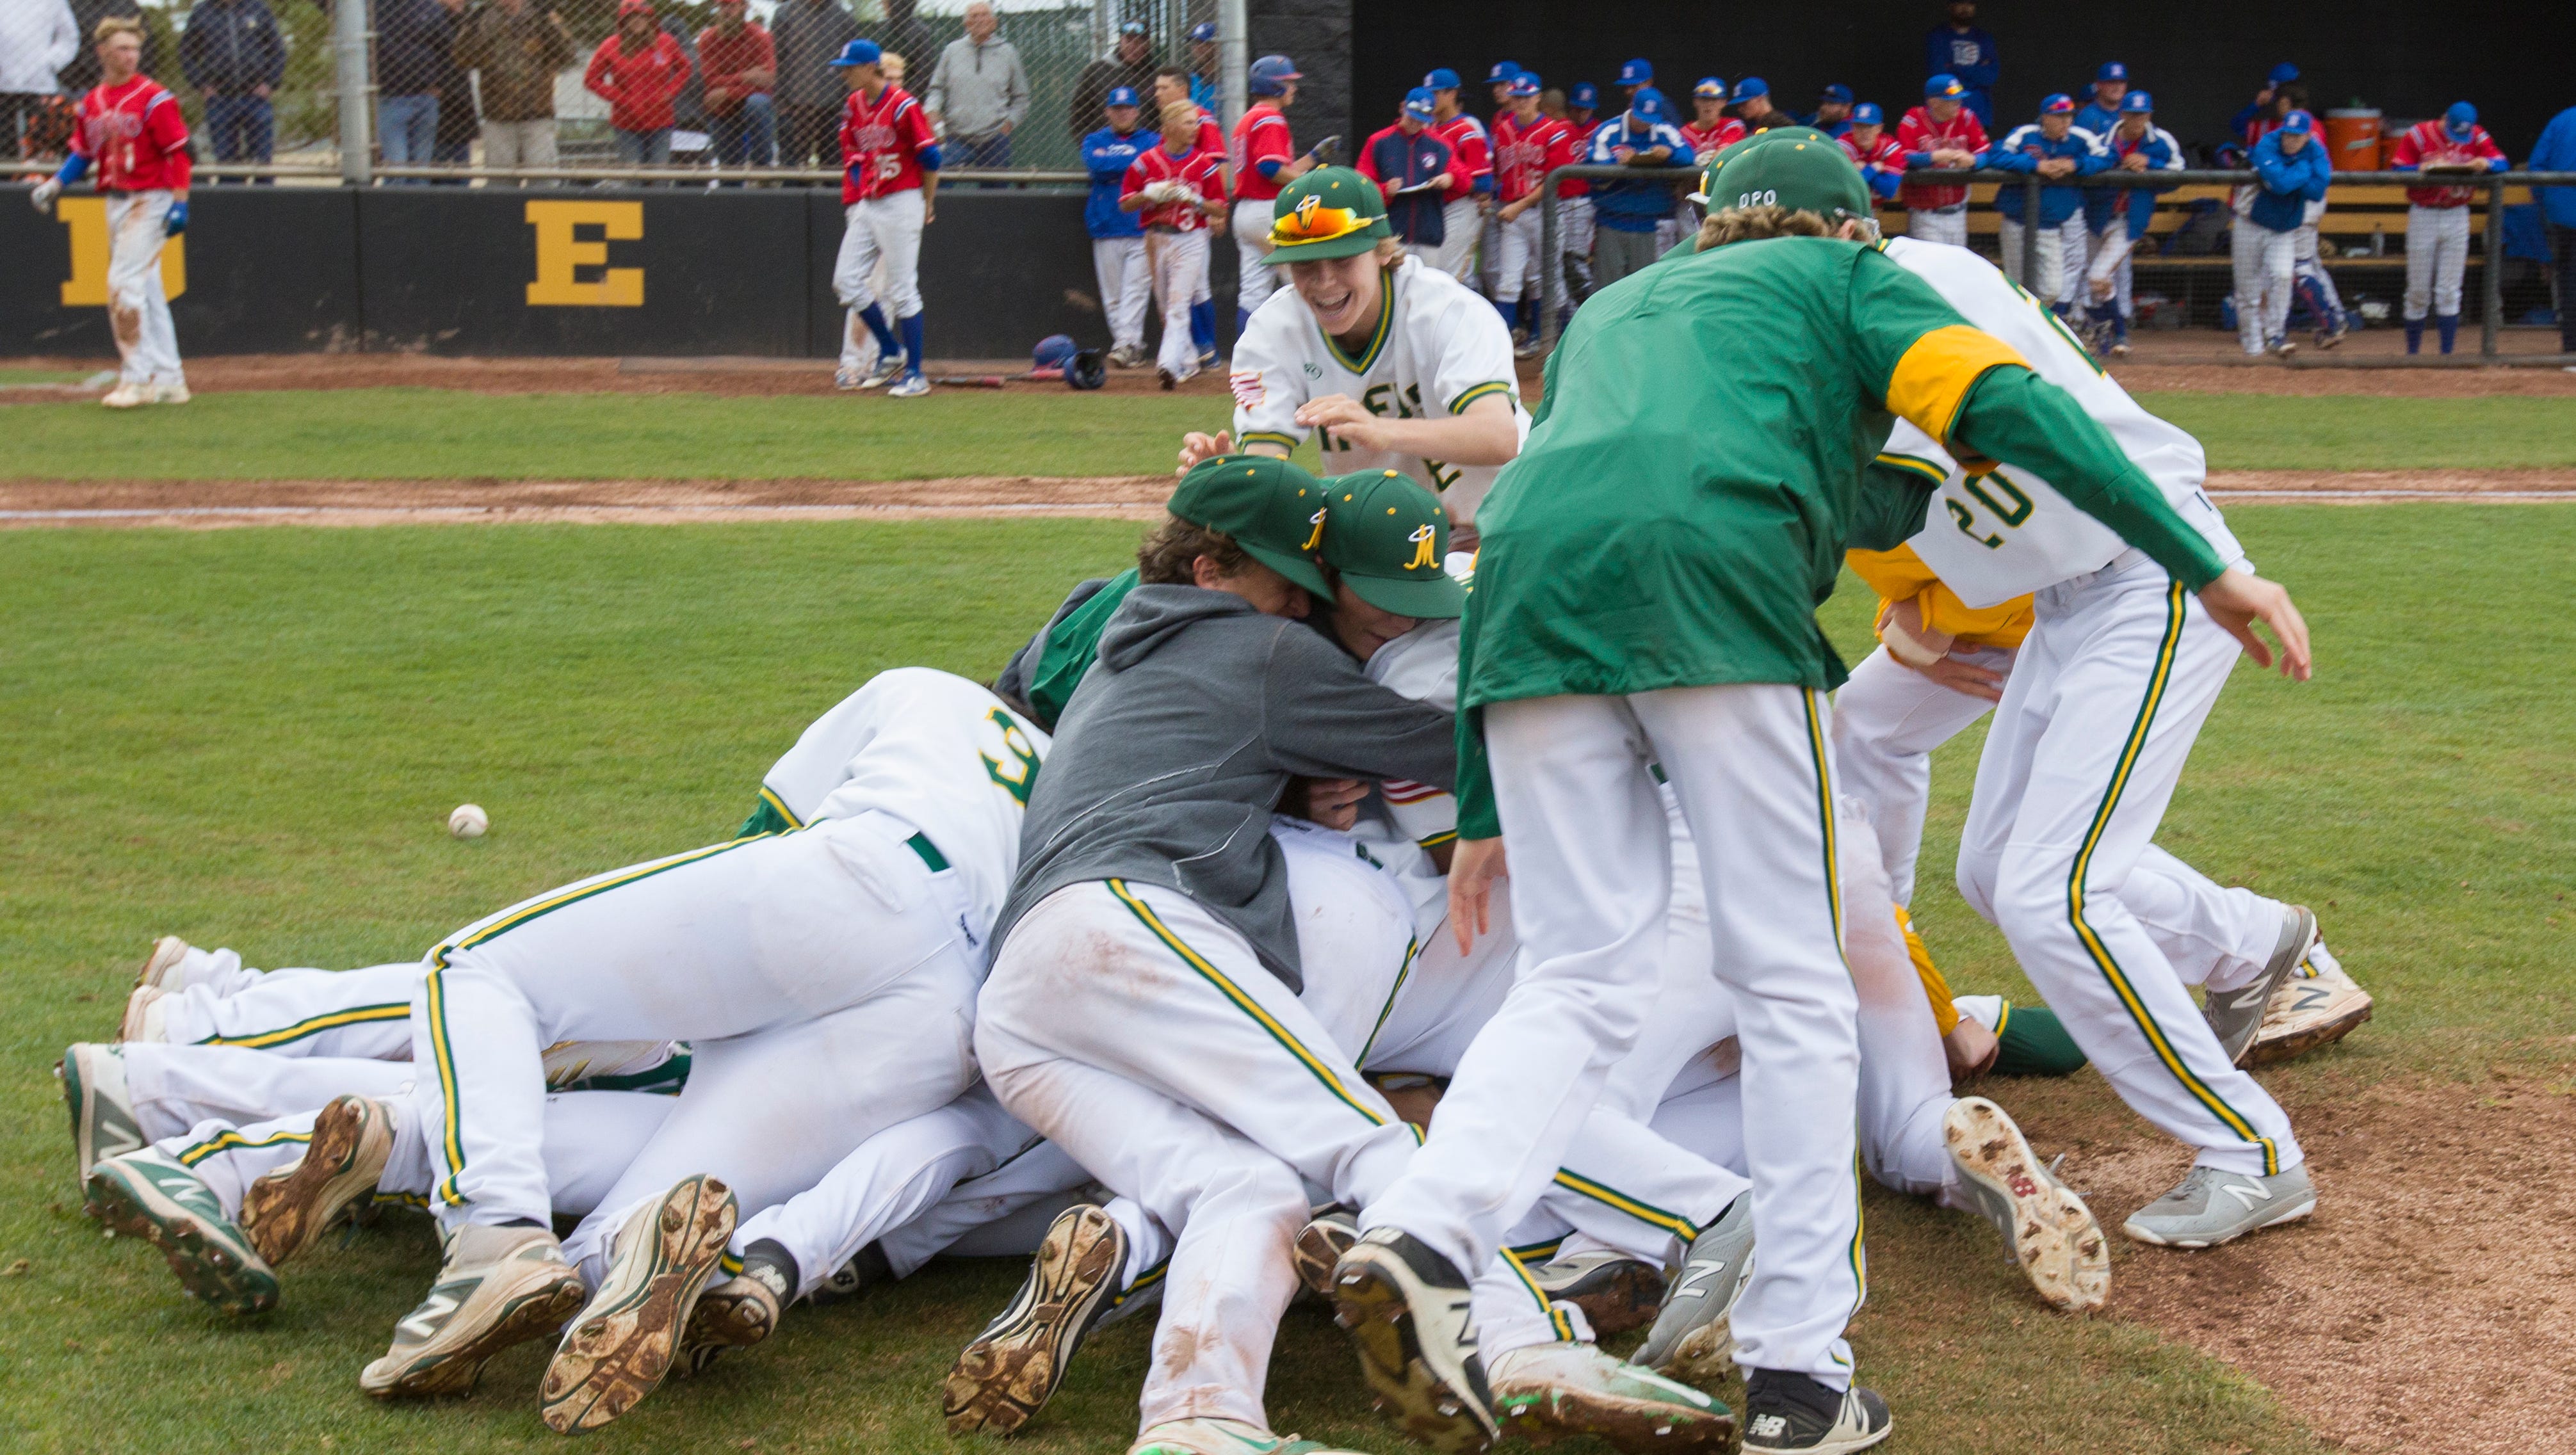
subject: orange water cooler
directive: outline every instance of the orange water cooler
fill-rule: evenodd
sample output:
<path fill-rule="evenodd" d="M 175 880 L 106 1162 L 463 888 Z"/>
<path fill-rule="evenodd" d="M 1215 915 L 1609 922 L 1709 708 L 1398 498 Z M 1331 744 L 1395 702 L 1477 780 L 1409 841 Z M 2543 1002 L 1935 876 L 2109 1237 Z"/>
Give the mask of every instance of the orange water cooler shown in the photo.
<path fill-rule="evenodd" d="M 2378 108 L 2354 108 L 2331 109 L 2325 113 L 2325 138 L 2328 145 L 2333 171 L 2376 171 L 2382 169 L 2381 127 L 2383 114 Z"/>

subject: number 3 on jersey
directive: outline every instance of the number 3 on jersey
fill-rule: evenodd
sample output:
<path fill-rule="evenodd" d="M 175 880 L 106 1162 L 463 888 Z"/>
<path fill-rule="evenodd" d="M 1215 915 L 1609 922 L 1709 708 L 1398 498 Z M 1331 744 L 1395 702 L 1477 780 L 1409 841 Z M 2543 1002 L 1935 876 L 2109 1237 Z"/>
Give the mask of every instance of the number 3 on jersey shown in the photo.
<path fill-rule="evenodd" d="M 1042 760 L 1017 720 L 1003 709 L 996 706 L 985 714 L 1000 730 L 1004 753 L 1012 760 L 1008 765 L 988 754 L 979 754 L 992 781 L 1008 792 L 1023 809 L 1027 806 Z"/>
<path fill-rule="evenodd" d="M 2034 503 L 2026 493 L 1999 472 L 1967 476 L 1961 487 L 1993 514 L 2002 527 L 2008 529 L 2023 525 L 2033 513 Z M 1977 513 L 1956 498 L 1944 495 L 1943 503 L 1961 531 L 1990 549 L 1998 548 L 2004 543 L 2001 534 L 1986 534 L 1980 530 Z M 2008 497 L 2010 505 L 1997 500 L 1990 487 Z"/>

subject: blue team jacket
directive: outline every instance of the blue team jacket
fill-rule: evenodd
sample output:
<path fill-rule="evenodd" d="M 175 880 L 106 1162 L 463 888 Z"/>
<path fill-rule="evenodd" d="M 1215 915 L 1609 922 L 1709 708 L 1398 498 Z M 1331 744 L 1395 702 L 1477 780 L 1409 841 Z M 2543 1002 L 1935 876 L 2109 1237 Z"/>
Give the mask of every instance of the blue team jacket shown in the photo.
<path fill-rule="evenodd" d="M 1397 125 L 1391 125 L 1370 136 L 1362 148 L 1374 176 L 1401 189 L 1431 180 L 1451 166 L 1451 148 L 1428 129 L 1409 136 Z M 1466 194 L 1452 191 L 1429 191 L 1387 199 L 1387 220 L 1397 239 L 1428 248 L 1445 242 L 1445 203 L 1452 197 Z"/>
<path fill-rule="evenodd" d="M 2036 122 L 2018 127 L 1990 149 L 1984 164 L 1991 169 L 2032 174 L 2043 159 L 2063 157 L 2076 160 L 2076 177 L 2104 171 L 2111 163 L 2093 134 L 2072 126 L 2063 137 L 2051 142 Z M 2042 187 L 2040 225 L 2047 229 L 2061 225 L 2084 205 L 2082 188 L 2066 185 L 2051 185 Z M 2024 217 L 2016 187 L 2008 186 L 1998 194 L 1998 207 L 2008 217 L 2018 222 Z"/>
<path fill-rule="evenodd" d="M 1677 205 L 1671 183 L 1665 181 L 1593 182 L 1591 193 L 1597 225 L 1624 232 L 1652 232 L 1658 222 L 1675 216 Z M 1646 131 L 1627 135 L 1627 115 L 1623 113 L 1599 124 L 1592 133 L 1586 160 L 1593 165 L 1619 165 L 1613 149 L 1622 145 L 1641 151 L 1661 146 L 1672 150 L 1666 166 L 1688 167 L 1696 164 L 1695 152 L 1676 126 L 1658 122 Z"/>
<path fill-rule="evenodd" d="M 1926 33 L 1925 76 L 1947 73 L 1956 77 L 1968 94 L 1961 99 L 1968 109 L 1976 113 L 1992 135 L 1991 94 L 1999 79 L 1999 54 L 1992 34 L 1975 26 L 1964 34 L 1956 33 L 1946 21 Z"/>
<path fill-rule="evenodd" d="M 1090 183 L 1083 217 L 1090 236 L 1098 240 L 1142 235 L 1141 213 L 1122 212 L 1120 202 L 1123 179 L 1138 156 L 1160 145 L 1158 133 L 1140 128 L 1123 135 L 1106 126 L 1082 138 L 1081 148 Z"/>
<path fill-rule="evenodd" d="M 2304 223 L 2306 204 L 2326 197 L 2332 166 L 2321 138 L 2313 135 L 2295 156 L 2285 154 L 2280 141 L 2285 133 L 2277 131 L 2266 134 L 2253 150 L 2252 165 L 2260 183 L 2249 214 L 2252 221 L 2264 229 L 2278 233 L 2294 231 Z"/>
<path fill-rule="evenodd" d="M 2179 183 L 2156 187 L 2086 189 L 2084 204 L 2088 229 L 2096 234 L 2108 229 L 2118 214 L 2119 197 L 2125 192 L 2133 194 L 2127 213 L 2127 232 L 2132 242 L 2146 233 L 2155 208 L 2150 198 L 2172 190 Z M 2151 124 L 2135 149 L 2146 156 L 2148 172 L 2179 170 L 2184 165 L 2180 144 L 2169 131 Z M 2116 168 L 2123 155 L 2115 134 L 2106 132 L 2099 139 L 2106 171 Z"/>

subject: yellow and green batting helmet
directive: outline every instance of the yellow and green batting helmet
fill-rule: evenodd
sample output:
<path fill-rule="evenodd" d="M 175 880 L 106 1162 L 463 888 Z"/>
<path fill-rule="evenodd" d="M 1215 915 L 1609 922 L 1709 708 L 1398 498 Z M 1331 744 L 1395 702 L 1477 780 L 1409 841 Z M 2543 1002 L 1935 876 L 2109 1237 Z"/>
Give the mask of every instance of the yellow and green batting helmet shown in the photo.
<path fill-rule="evenodd" d="M 1267 262 L 1270 266 L 1352 256 L 1373 250 L 1379 240 L 1392 236 L 1383 198 L 1377 186 L 1352 168 L 1334 166 L 1313 169 L 1290 183 L 1276 199 Z"/>

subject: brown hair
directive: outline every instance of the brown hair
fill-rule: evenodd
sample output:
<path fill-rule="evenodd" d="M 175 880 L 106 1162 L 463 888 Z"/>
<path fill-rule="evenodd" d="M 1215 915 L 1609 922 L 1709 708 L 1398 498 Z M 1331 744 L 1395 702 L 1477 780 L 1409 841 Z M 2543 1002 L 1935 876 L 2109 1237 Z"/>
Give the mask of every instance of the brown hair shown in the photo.
<path fill-rule="evenodd" d="M 145 27 L 140 20 L 128 17 L 110 16 L 101 19 L 94 28 L 92 40 L 94 45 L 102 45 L 115 36 L 121 34 L 131 34 L 140 42 L 146 39 Z"/>
<path fill-rule="evenodd" d="M 1835 234 L 1836 226 L 1814 210 L 1793 210 L 1771 205 L 1714 212 L 1704 220 L 1696 241 L 1701 252 L 1727 243 L 1787 236 L 1827 237 Z"/>
<path fill-rule="evenodd" d="M 1203 555 L 1212 558 L 1221 576 L 1237 576 L 1252 560 L 1235 540 L 1225 533 L 1170 516 L 1141 540 L 1136 556 L 1141 584 L 1156 585 L 1196 585 L 1194 562 Z"/>

